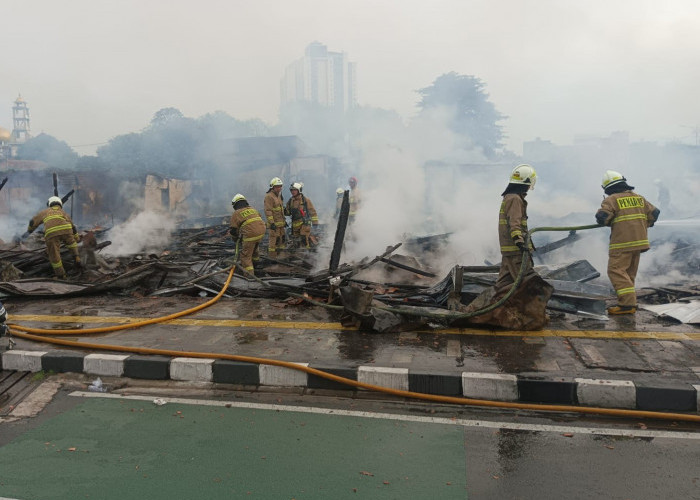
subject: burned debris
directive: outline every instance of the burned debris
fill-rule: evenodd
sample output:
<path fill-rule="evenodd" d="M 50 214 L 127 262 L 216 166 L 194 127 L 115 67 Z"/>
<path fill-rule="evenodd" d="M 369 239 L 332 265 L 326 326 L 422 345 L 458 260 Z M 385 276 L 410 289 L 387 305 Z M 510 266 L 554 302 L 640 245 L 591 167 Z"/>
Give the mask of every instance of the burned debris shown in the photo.
<path fill-rule="evenodd" d="M 343 191 L 334 223 L 314 224 L 313 233 L 318 245 L 310 249 L 295 247 L 290 233 L 280 255 L 261 254 L 261 271 L 254 276 L 240 268 L 226 287 L 227 273 L 236 262 L 237 248 L 229 233 L 229 215 L 212 216 L 200 200 L 208 200 L 206 183 L 173 179 L 149 173 L 143 185 L 144 203 L 157 214 L 175 214 L 171 227 L 160 228 L 165 243 L 138 245 L 139 251 L 114 251 L 114 235 L 115 223 L 104 210 L 117 194 L 100 191 L 92 178 L 84 173 L 73 176 L 52 174 L 53 192 L 68 208 L 79 216 L 81 268 L 64 258 L 69 280 L 50 280 L 51 271 L 41 234 L 26 234 L 0 245 L 0 298 L 72 296 L 102 294 L 139 296 L 213 296 L 226 286 L 223 296 L 274 299 L 292 305 L 310 304 L 335 310 L 343 322 L 379 332 L 443 326 L 460 328 L 475 324 L 515 330 L 537 330 L 547 325 L 548 315 L 565 313 L 595 320 L 606 320 L 606 300 L 611 298 L 610 286 L 595 281 L 601 275 L 587 260 L 580 259 L 553 266 L 548 256 L 581 241 L 581 233 L 571 229 L 566 237 L 536 245 L 535 276 L 525 279 L 508 298 L 493 293 L 500 266 L 455 265 L 446 273 L 434 267 L 453 233 L 406 237 L 380 254 L 351 262 L 342 262 L 344 244 L 356 237 L 350 226 L 351 191 Z M 680 313 L 659 311 L 684 322 L 694 321 L 698 293 L 697 287 L 680 285 L 641 289 L 639 295 L 644 302 L 667 303 L 691 300 Z M 692 272 L 698 261 L 697 242 L 681 238 L 664 242 L 673 244 L 672 253 L 682 256 Z M 16 197 L 23 192 L 17 183 L 9 183 L 7 178 L 0 183 L 0 190 L 10 185 Z M 11 206 L 7 197 L 0 200 L 0 211 Z M 260 246 L 267 249 L 267 233 Z M 71 257 L 66 249 L 61 250 L 62 257 Z M 131 238 L 144 236 L 137 231 Z M 25 175 L 24 184 L 32 177 Z"/>

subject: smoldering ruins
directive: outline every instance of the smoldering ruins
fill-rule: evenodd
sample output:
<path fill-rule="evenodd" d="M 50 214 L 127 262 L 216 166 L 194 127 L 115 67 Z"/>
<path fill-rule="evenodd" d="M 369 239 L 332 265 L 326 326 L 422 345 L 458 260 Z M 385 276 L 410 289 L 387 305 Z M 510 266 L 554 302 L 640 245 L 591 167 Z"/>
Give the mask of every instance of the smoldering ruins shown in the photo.
<path fill-rule="evenodd" d="M 367 148 L 360 163 L 348 163 L 330 156 L 310 153 L 302 140 L 292 136 L 229 140 L 218 149 L 205 173 L 178 179 L 154 172 L 122 174 L 113 170 L 54 171 L 49 165 L 8 160 L 0 200 L 2 227 L 0 298 L 113 295 L 138 297 L 171 296 L 202 298 L 215 295 L 223 288 L 237 249 L 228 233 L 231 195 L 241 191 L 262 213 L 262 200 L 270 177 L 284 178 L 284 198 L 290 183 L 300 181 L 319 211 L 320 224 L 312 228 L 320 244 L 311 251 L 290 251 L 284 259 L 265 256 L 266 240 L 262 241 L 262 270 L 254 277 L 237 272 L 222 297 L 272 299 L 289 307 L 328 307 L 345 322 L 378 332 L 426 327 L 482 325 L 523 330 L 543 328 L 549 315 L 569 314 L 582 320 L 605 321 L 605 302 L 614 296 L 605 275 L 608 229 L 540 232 L 532 238 L 537 251 L 532 255 L 542 283 L 528 283 L 495 313 L 473 315 L 469 313 L 489 305 L 488 292 L 498 273 L 497 208 L 513 161 L 489 162 L 480 157 L 436 161 L 410 145 Z M 700 210 L 692 194 L 700 191 L 699 156 L 696 151 L 667 151 L 677 167 L 673 176 L 653 177 L 654 167 L 629 159 L 627 176 L 636 189 L 662 208 L 661 220 L 650 230 L 651 250 L 643 255 L 638 281 L 640 306 L 680 322 L 697 323 L 700 291 Z M 530 226 L 565 228 L 591 224 L 601 193 L 598 184 L 599 168 L 586 167 L 586 178 L 573 181 L 567 173 L 579 167 L 580 156 L 551 157 L 535 147 L 525 159 L 537 167 L 540 181 L 529 196 Z M 70 258 L 63 259 L 70 278 L 66 281 L 53 281 L 41 233 L 25 236 L 27 220 L 42 208 L 54 189 L 65 198 L 64 205 L 83 237 L 80 247 L 85 269 L 73 269 Z M 357 175 L 363 198 L 361 210 L 347 228 L 347 204 L 335 219 L 336 189 L 345 189 L 349 175 Z M 605 165 L 606 150 L 597 150 L 599 165 Z M 538 298 L 535 310 L 524 312 Z"/>

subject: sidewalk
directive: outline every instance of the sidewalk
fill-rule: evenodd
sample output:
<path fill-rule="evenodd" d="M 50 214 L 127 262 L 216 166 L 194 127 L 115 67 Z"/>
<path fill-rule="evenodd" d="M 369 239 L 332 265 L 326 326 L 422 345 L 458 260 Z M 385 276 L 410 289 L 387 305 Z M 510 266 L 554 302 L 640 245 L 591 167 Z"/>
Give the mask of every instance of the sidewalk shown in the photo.
<path fill-rule="evenodd" d="M 553 318 L 546 330 L 535 332 L 490 331 L 485 329 L 416 331 L 388 334 L 365 333 L 341 326 L 329 311 L 315 306 L 295 306 L 263 299 L 223 299 L 207 309 L 167 323 L 111 333 L 86 336 L 59 336 L 63 339 L 98 344 L 198 352 L 232 354 L 292 362 L 369 384 L 423 393 L 494 400 L 653 410 L 697 412 L 700 405 L 700 328 L 662 319 L 642 309 L 633 317 L 613 317 L 608 321 L 586 320 L 567 315 Z M 280 386 L 312 391 L 357 389 L 315 375 L 278 366 L 188 357 L 160 356 L 63 347 L 16 338 L 16 349 L 3 352 L 0 361 L 2 370 L 70 372 L 81 372 L 97 376 L 120 376 L 143 379 L 166 379 L 233 384 L 249 389 L 264 386 Z M 102 296 L 45 301 L 13 300 L 6 304 L 10 323 L 48 329 L 93 328 L 166 315 L 195 306 L 207 299 L 183 298 L 119 298 Z"/>

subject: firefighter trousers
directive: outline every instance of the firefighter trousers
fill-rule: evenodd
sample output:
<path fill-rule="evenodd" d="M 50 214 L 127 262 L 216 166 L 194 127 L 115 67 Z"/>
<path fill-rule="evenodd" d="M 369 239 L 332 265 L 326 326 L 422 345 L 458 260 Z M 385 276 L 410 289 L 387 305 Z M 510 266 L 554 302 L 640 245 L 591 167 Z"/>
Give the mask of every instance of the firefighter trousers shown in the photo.
<path fill-rule="evenodd" d="M 307 224 L 303 224 L 293 228 L 293 236 L 295 241 L 295 245 L 298 249 L 303 250 L 309 249 L 316 244 L 316 239 L 311 234 L 311 226 Z"/>
<path fill-rule="evenodd" d="M 271 257 L 275 257 L 278 251 L 284 251 L 285 247 L 285 231 L 284 227 L 276 227 L 276 229 L 269 229 L 268 242 L 268 253 Z"/>
<path fill-rule="evenodd" d="M 502 255 L 502 259 L 501 266 L 497 280 L 494 286 L 495 290 L 495 297 L 503 296 L 510 288 L 517 278 L 521 268 L 523 255 L 522 253 L 510 255 Z M 533 268 L 532 256 L 528 256 L 528 261 L 524 270 L 523 280 L 536 273 Z"/>
<path fill-rule="evenodd" d="M 240 263 L 244 270 L 254 275 L 254 262 L 260 261 L 259 252 L 259 245 L 261 237 L 254 241 L 243 241 L 240 254 Z"/>
<path fill-rule="evenodd" d="M 53 235 L 46 239 L 46 244 L 48 257 L 54 272 L 57 277 L 64 278 L 66 277 L 66 273 L 62 263 L 60 251 L 61 245 L 62 244 L 72 251 L 72 253 L 76 262 L 80 264 L 80 260 L 78 246 L 72 234 Z"/>
<path fill-rule="evenodd" d="M 613 254 L 609 254 L 607 273 L 612 285 L 616 292 L 618 303 L 621 306 L 637 306 L 637 300 L 634 286 L 639 264 L 641 251 L 628 251 Z"/>

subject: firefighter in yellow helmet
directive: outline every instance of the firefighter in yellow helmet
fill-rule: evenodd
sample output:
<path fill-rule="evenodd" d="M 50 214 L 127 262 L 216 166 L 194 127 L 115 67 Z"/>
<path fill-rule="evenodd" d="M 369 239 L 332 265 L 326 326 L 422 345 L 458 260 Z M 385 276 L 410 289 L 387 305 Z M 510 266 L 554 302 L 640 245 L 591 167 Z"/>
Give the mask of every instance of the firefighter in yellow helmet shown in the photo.
<path fill-rule="evenodd" d="M 525 198 L 529 190 L 534 189 L 537 177 L 535 170 L 532 166 L 525 164 L 520 164 L 512 171 L 508 185 L 502 194 L 503 199 L 500 206 L 498 231 L 500 248 L 502 257 L 501 266 L 495 287 L 496 296 L 503 295 L 514 282 L 520 272 L 524 252 L 533 250 L 531 243 L 526 247 L 528 241 L 527 210 L 527 202 Z M 524 270 L 523 280 L 537 273 L 533 269 L 532 257 L 527 255 L 528 261 Z"/>
<path fill-rule="evenodd" d="M 616 292 L 618 304 L 607 309 L 609 314 L 635 314 L 637 307 L 635 281 L 641 254 L 649 249 L 647 229 L 654 225 L 660 213 L 659 209 L 655 207 L 642 196 L 633 191 L 634 187 L 628 185 L 624 176 L 617 171 L 607 170 L 603 177 L 602 186 L 606 196 L 595 216 L 597 224 L 611 226 L 607 274 Z"/>
<path fill-rule="evenodd" d="M 283 182 L 280 178 L 276 177 L 269 182 L 269 189 L 266 194 L 264 200 L 264 209 L 268 230 L 268 254 L 270 258 L 278 258 L 278 251 L 283 252 L 284 248 L 286 222 L 283 211 L 283 197 L 281 194 Z"/>
<path fill-rule="evenodd" d="M 70 217 L 62 208 L 62 199 L 57 196 L 51 196 L 47 202 L 47 208 L 35 215 L 29 222 L 27 232 L 31 233 L 42 224 L 44 225 L 44 236 L 49 260 L 56 277 L 64 280 L 67 276 L 61 259 L 60 248 L 62 244 L 72 252 L 77 267 L 81 269 L 81 260 L 79 256 L 78 245 L 80 237 Z"/>
<path fill-rule="evenodd" d="M 232 200 L 232 204 L 234 212 L 231 218 L 230 226 L 230 233 L 234 241 L 240 240 L 241 247 L 240 252 L 240 262 L 243 269 L 251 274 L 254 274 L 254 263 L 259 262 L 259 244 L 265 234 L 266 228 L 261 216 L 257 210 L 250 206 L 245 197 L 241 194 L 236 194 Z"/>
<path fill-rule="evenodd" d="M 302 249 L 310 249 L 312 245 L 316 245 L 316 239 L 311 233 L 312 224 L 319 224 L 318 216 L 312 201 L 302 193 L 304 183 L 296 182 L 290 186 L 291 197 L 288 201 L 285 208 L 285 215 L 291 216 L 292 222 L 292 231 L 296 246 Z"/>

